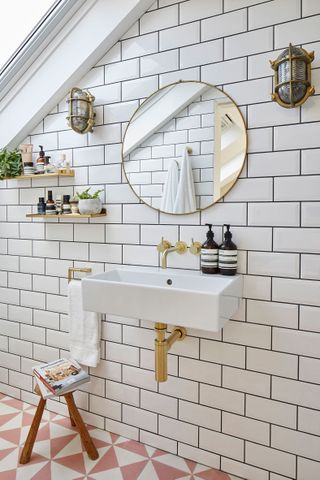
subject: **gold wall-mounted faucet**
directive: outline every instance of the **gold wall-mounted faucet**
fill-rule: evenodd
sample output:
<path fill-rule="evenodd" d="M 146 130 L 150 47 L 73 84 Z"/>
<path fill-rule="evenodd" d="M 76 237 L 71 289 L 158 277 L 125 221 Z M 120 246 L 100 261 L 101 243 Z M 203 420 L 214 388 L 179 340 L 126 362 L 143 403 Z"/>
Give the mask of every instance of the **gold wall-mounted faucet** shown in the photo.
<path fill-rule="evenodd" d="M 163 253 L 166 249 L 171 247 L 171 243 L 163 238 L 162 236 L 161 241 L 157 246 L 157 248 L 158 252 Z"/>
<path fill-rule="evenodd" d="M 184 254 L 187 251 L 188 247 L 186 243 L 182 241 L 177 241 L 175 245 L 176 246 L 171 246 L 171 243 L 162 237 L 162 241 L 158 244 L 157 248 L 158 252 L 162 253 L 161 262 L 161 268 L 166 269 L 167 267 L 167 258 L 170 253 L 176 252 L 180 254 Z"/>
<path fill-rule="evenodd" d="M 200 255 L 202 246 L 200 242 L 196 241 L 195 242 L 193 238 L 191 240 L 191 244 L 189 248 L 190 253 L 194 255 Z"/>
<path fill-rule="evenodd" d="M 92 269 L 88 267 L 89 268 L 79 268 L 69 267 L 68 270 L 68 283 L 70 283 L 73 278 L 74 273 L 76 272 L 91 273 L 92 271 Z"/>

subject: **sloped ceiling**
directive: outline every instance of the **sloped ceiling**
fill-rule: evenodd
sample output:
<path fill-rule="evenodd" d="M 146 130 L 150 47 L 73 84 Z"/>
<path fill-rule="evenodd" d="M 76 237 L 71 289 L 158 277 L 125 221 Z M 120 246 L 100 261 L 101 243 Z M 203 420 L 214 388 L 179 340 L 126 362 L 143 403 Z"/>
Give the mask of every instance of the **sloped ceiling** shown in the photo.
<path fill-rule="evenodd" d="M 15 84 L 0 102 L 0 147 L 15 148 L 67 93 L 76 84 L 143 14 L 152 4 L 153 0 L 87 0 L 63 27 L 54 39 L 25 72 L 16 80 Z"/>

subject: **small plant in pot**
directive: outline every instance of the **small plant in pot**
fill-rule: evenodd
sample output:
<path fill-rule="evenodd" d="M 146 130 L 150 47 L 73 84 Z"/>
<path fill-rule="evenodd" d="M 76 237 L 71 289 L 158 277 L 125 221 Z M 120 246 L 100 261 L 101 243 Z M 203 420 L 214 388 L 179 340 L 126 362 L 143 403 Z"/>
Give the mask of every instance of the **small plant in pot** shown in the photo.
<path fill-rule="evenodd" d="M 76 195 L 79 200 L 78 206 L 80 214 L 86 214 L 84 215 L 93 214 L 97 214 L 101 212 L 102 208 L 102 203 L 99 195 L 104 189 L 98 190 L 92 194 L 88 191 L 92 188 L 90 187 L 82 192 L 77 192 Z"/>
<path fill-rule="evenodd" d="M 5 149 L 0 149 L 0 180 L 7 178 L 12 178 L 20 175 L 22 171 L 22 167 L 21 154 L 17 151 L 10 151 Z"/>

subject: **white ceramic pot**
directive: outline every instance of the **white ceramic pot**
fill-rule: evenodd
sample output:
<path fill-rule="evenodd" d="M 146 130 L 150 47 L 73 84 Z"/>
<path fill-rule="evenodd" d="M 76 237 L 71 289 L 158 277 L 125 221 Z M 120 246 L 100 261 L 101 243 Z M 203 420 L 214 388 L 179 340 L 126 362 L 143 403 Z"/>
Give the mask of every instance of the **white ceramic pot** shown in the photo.
<path fill-rule="evenodd" d="M 78 206 L 80 214 L 95 214 L 100 213 L 102 208 L 102 204 L 100 198 L 96 198 L 92 199 L 79 199 L 79 203 Z"/>

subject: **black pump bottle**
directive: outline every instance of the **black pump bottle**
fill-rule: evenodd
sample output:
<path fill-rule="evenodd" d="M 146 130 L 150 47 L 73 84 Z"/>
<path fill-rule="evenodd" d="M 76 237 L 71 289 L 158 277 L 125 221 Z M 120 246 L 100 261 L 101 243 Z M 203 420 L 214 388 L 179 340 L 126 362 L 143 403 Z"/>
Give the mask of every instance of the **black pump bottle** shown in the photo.
<path fill-rule="evenodd" d="M 226 230 L 224 234 L 224 242 L 220 245 L 219 250 L 219 267 L 221 275 L 235 275 L 237 271 L 237 247 L 233 241 L 232 243 L 232 234 L 230 231 L 230 225 L 225 224 Z"/>
<path fill-rule="evenodd" d="M 214 240 L 214 234 L 212 230 L 212 224 L 206 224 L 209 228 L 207 235 L 207 240 L 203 244 L 201 248 L 201 269 L 203 273 L 211 274 L 215 274 L 219 272 L 218 265 L 218 244 Z"/>

